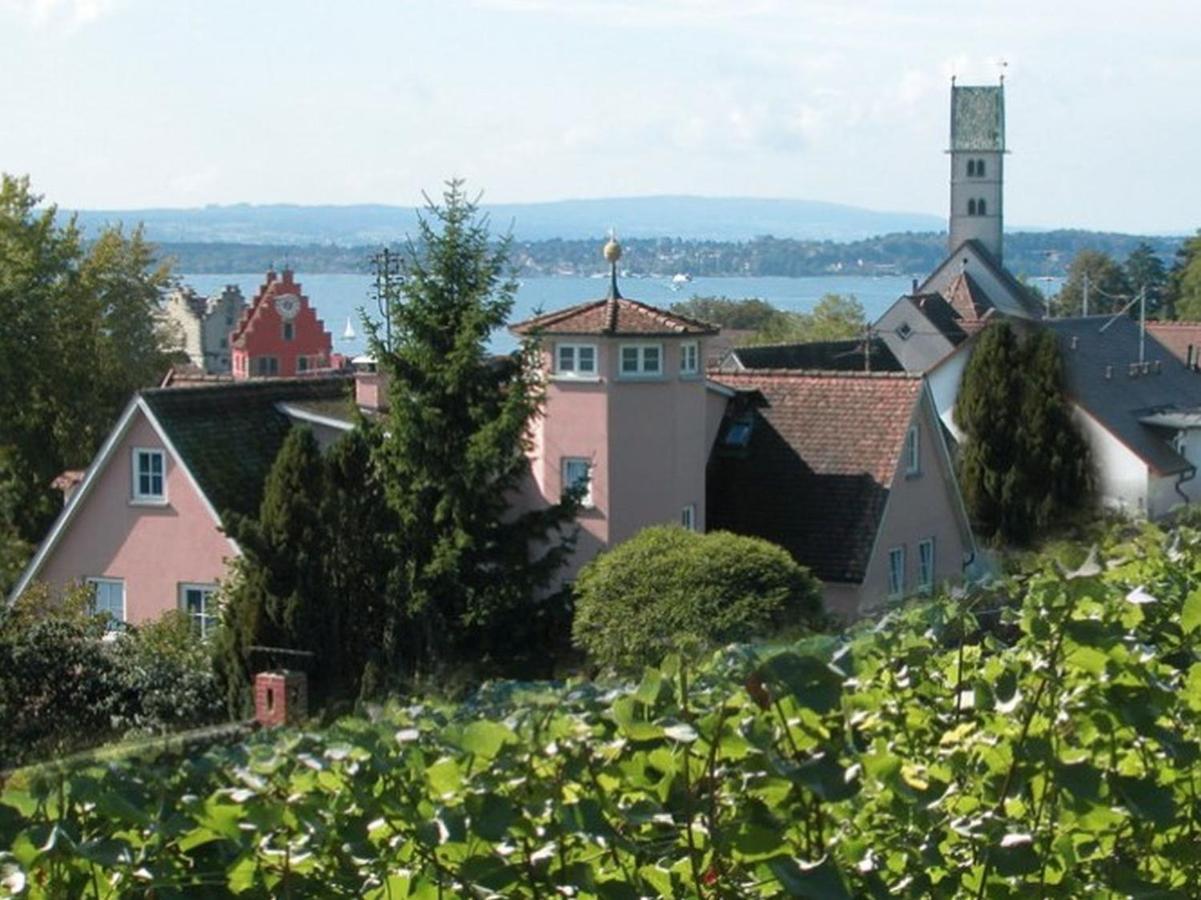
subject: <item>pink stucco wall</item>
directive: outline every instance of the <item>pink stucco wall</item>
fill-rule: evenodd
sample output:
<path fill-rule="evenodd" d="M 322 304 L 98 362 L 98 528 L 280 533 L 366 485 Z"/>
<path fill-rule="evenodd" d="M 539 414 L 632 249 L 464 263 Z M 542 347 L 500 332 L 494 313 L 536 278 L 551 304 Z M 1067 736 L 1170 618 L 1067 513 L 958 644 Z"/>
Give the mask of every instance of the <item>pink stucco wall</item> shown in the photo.
<path fill-rule="evenodd" d="M 919 561 L 918 543 L 933 536 L 935 545 L 935 585 L 962 579 L 965 552 L 971 553 L 971 545 L 963 533 L 954 478 L 940 444 L 941 437 L 933 426 L 935 412 L 924 393 L 914 413 L 919 429 L 920 473 L 915 476 L 906 474 L 904 463 L 898 465 L 882 521 L 863 583 L 858 590 L 855 605 L 859 613 L 867 612 L 888 599 L 888 556 L 890 548 L 905 546 L 905 577 L 906 593 L 914 593 L 918 581 Z M 844 605 L 850 600 L 846 592 L 836 590 L 830 593 L 829 602 Z"/>
<path fill-rule="evenodd" d="M 561 464 L 565 456 L 592 459 L 592 507 L 579 514 L 580 533 L 575 554 L 563 577 L 571 580 L 582 566 L 602 550 L 628 538 L 646 526 L 658 523 L 679 523 L 684 505 L 695 504 L 697 530 L 704 530 L 706 458 L 711 444 L 708 399 L 702 376 L 679 376 L 681 338 L 589 337 L 563 338 L 565 342 L 597 345 L 597 375 L 577 378 L 551 377 L 547 385 L 545 410 L 532 429 L 531 462 L 535 488 L 543 501 L 556 499 L 562 492 Z M 618 371 L 621 345 L 646 342 L 662 344 L 664 374 L 658 378 L 622 378 Z M 548 338 L 543 362 L 549 370 L 556 339 Z M 703 343 L 697 359 L 705 359 Z"/>
<path fill-rule="evenodd" d="M 157 507 L 132 503 L 132 448 L 164 448 L 152 426 L 140 410 L 135 412 L 131 426 L 75 513 L 75 517 L 35 578 L 60 588 L 89 577 L 122 578 L 125 583 L 126 620 L 136 624 L 177 608 L 180 583 L 213 584 L 224 575 L 226 559 L 234 556 L 234 549 L 219 529 L 180 465 L 166 453 L 166 503 Z"/>

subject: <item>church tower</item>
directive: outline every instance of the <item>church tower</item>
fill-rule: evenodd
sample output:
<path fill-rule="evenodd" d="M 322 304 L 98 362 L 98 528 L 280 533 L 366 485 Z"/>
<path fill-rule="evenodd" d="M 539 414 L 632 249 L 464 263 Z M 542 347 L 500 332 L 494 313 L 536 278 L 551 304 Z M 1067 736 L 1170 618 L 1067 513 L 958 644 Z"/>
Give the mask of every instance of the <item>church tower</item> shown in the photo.
<path fill-rule="evenodd" d="M 1004 113 L 1004 84 L 993 86 L 957 86 L 952 80 L 950 145 L 951 173 L 951 202 L 948 252 L 953 254 L 962 242 L 973 238 L 984 246 L 998 263 L 1002 262 L 1003 198 L 1003 159 L 1005 152 Z"/>

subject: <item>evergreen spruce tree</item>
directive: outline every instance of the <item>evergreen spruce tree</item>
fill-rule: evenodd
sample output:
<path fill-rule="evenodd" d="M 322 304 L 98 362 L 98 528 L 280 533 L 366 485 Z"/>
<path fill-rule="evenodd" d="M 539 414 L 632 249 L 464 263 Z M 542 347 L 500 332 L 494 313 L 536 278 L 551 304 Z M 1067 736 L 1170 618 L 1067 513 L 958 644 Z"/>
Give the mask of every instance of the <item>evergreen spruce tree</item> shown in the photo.
<path fill-rule="evenodd" d="M 1088 507 L 1092 501 L 1094 484 L 1091 454 L 1087 443 L 1072 419 L 1069 405 L 1065 397 L 1062 360 L 1056 335 L 1044 329 L 1031 336 L 1023 347 L 1026 360 L 1021 409 L 1021 439 L 1024 476 L 1021 480 L 1030 517 L 1022 517 L 1034 528 L 1032 533 L 1042 533 L 1065 524 L 1073 514 Z"/>
<path fill-rule="evenodd" d="M 990 324 L 980 335 L 964 373 L 954 413 L 956 424 L 965 435 L 960 454 L 960 484 L 974 527 L 981 536 L 1023 546 L 1049 530 L 1064 525 L 1076 512 L 1089 507 L 1094 492 L 1090 449 L 1072 419 L 1064 391 L 1062 362 L 1055 333 L 1043 330 L 1021 341 L 1007 322 Z"/>
<path fill-rule="evenodd" d="M 1013 517 L 1020 514 L 1015 508 L 1015 501 L 1020 493 L 1019 407 L 1022 388 L 1021 354 L 1016 334 L 1007 322 L 990 324 L 980 335 L 965 369 L 954 413 L 955 423 L 964 436 L 961 452 L 961 487 L 969 513 L 977 530 L 983 537 L 990 538 L 1023 530 Z"/>
<path fill-rule="evenodd" d="M 524 656 L 545 661 L 545 648 L 532 637 L 548 618 L 561 613 L 564 630 L 569 622 L 561 603 L 539 599 L 565 560 L 573 535 L 574 502 L 566 501 L 542 509 L 520 510 L 512 505 L 528 473 L 529 427 L 542 402 L 541 380 L 531 347 L 501 359 L 491 358 L 487 344 L 493 332 L 506 324 L 517 286 L 508 275 L 508 239 L 493 247 L 485 220 L 456 180 L 448 184 L 441 205 L 430 203 L 404 261 L 399 295 L 388 299 L 391 345 L 374 328 L 370 343 L 388 383 L 389 410 L 377 427 L 374 454 L 390 508 L 396 517 L 395 547 L 398 563 L 389 587 L 388 643 L 393 665 L 424 672 L 464 662 L 495 663 Z"/>
<path fill-rule="evenodd" d="M 244 551 L 227 591 L 215 651 L 215 663 L 225 687 L 231 714 L 245 712 L 254 661 L 249 647 L 258 645 L 316 653 L 311 690 L 318 700 L 329 695 L 327 672 L 339 668 L 334 650 L 340 639 L 337 598 L 328 597 L 324 583 L 325 534 L 320 516 L 325 484 L 323 464 L 317 442 L 308 428 L 296 428 L 288 435 L 267 478 L 258 518 L 232 518 L 229 530 Z"/>

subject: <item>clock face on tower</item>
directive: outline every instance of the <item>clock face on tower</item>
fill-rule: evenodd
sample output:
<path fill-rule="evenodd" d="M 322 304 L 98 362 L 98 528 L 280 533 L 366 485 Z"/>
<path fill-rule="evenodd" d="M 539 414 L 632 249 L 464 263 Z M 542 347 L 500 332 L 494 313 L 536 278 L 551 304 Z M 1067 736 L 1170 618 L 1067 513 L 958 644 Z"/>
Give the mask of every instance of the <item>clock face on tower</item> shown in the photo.
<path fill-rule="evenodd" d="M 290 321 L 294 319 L 298 313 L 300 308 L 300 304 L 299 297 L 293 294 L 282 294 L 275 298 L 275 307 L 280 316 L 286 321 Z"/>

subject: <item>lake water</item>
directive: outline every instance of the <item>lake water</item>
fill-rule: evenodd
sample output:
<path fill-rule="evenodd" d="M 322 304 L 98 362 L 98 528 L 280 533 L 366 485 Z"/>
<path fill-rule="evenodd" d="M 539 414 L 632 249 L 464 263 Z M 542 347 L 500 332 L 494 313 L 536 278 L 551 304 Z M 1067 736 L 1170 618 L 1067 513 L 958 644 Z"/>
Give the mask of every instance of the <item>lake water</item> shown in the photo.
<path fill-rule="evenodd" d="M 904 276 L 830 276 L 822 277 L 729 277 L 697 278 L 677 291 L 666 278 L 625 278 L 618 282 L 623 295 L 663 308 L 694 295 L 763 299 L 782 309 L 807 313 L 827 293 L 854 295 L 863 306 L 868 321 L 873 321 L 911 287 L 911 278 Z M 363 352 L 365 345 L 359 310 L 379 318 L 371 293 L 372 277 L 364 274 L 296 274 L 306 295 L 333 336 L 335 352 L 353 355 Z M 565 277 L 524 278 L 517 295 L 512 321 L 524 320 L 539 311 L 551 311 L 607 295 L 607 278 Z M 263 273 L 245 274 L 201 274 L 180 276 L 184 282 L 206 297 L 227 284 L 237 284 L 249 302 L 263 281 Z M 516 343 L 506 331 L 495 336 L 492 347 L 500 353 L 512 349 Z M 358 336 L 350 341 L 342 337 L 348 317 Z"/>

